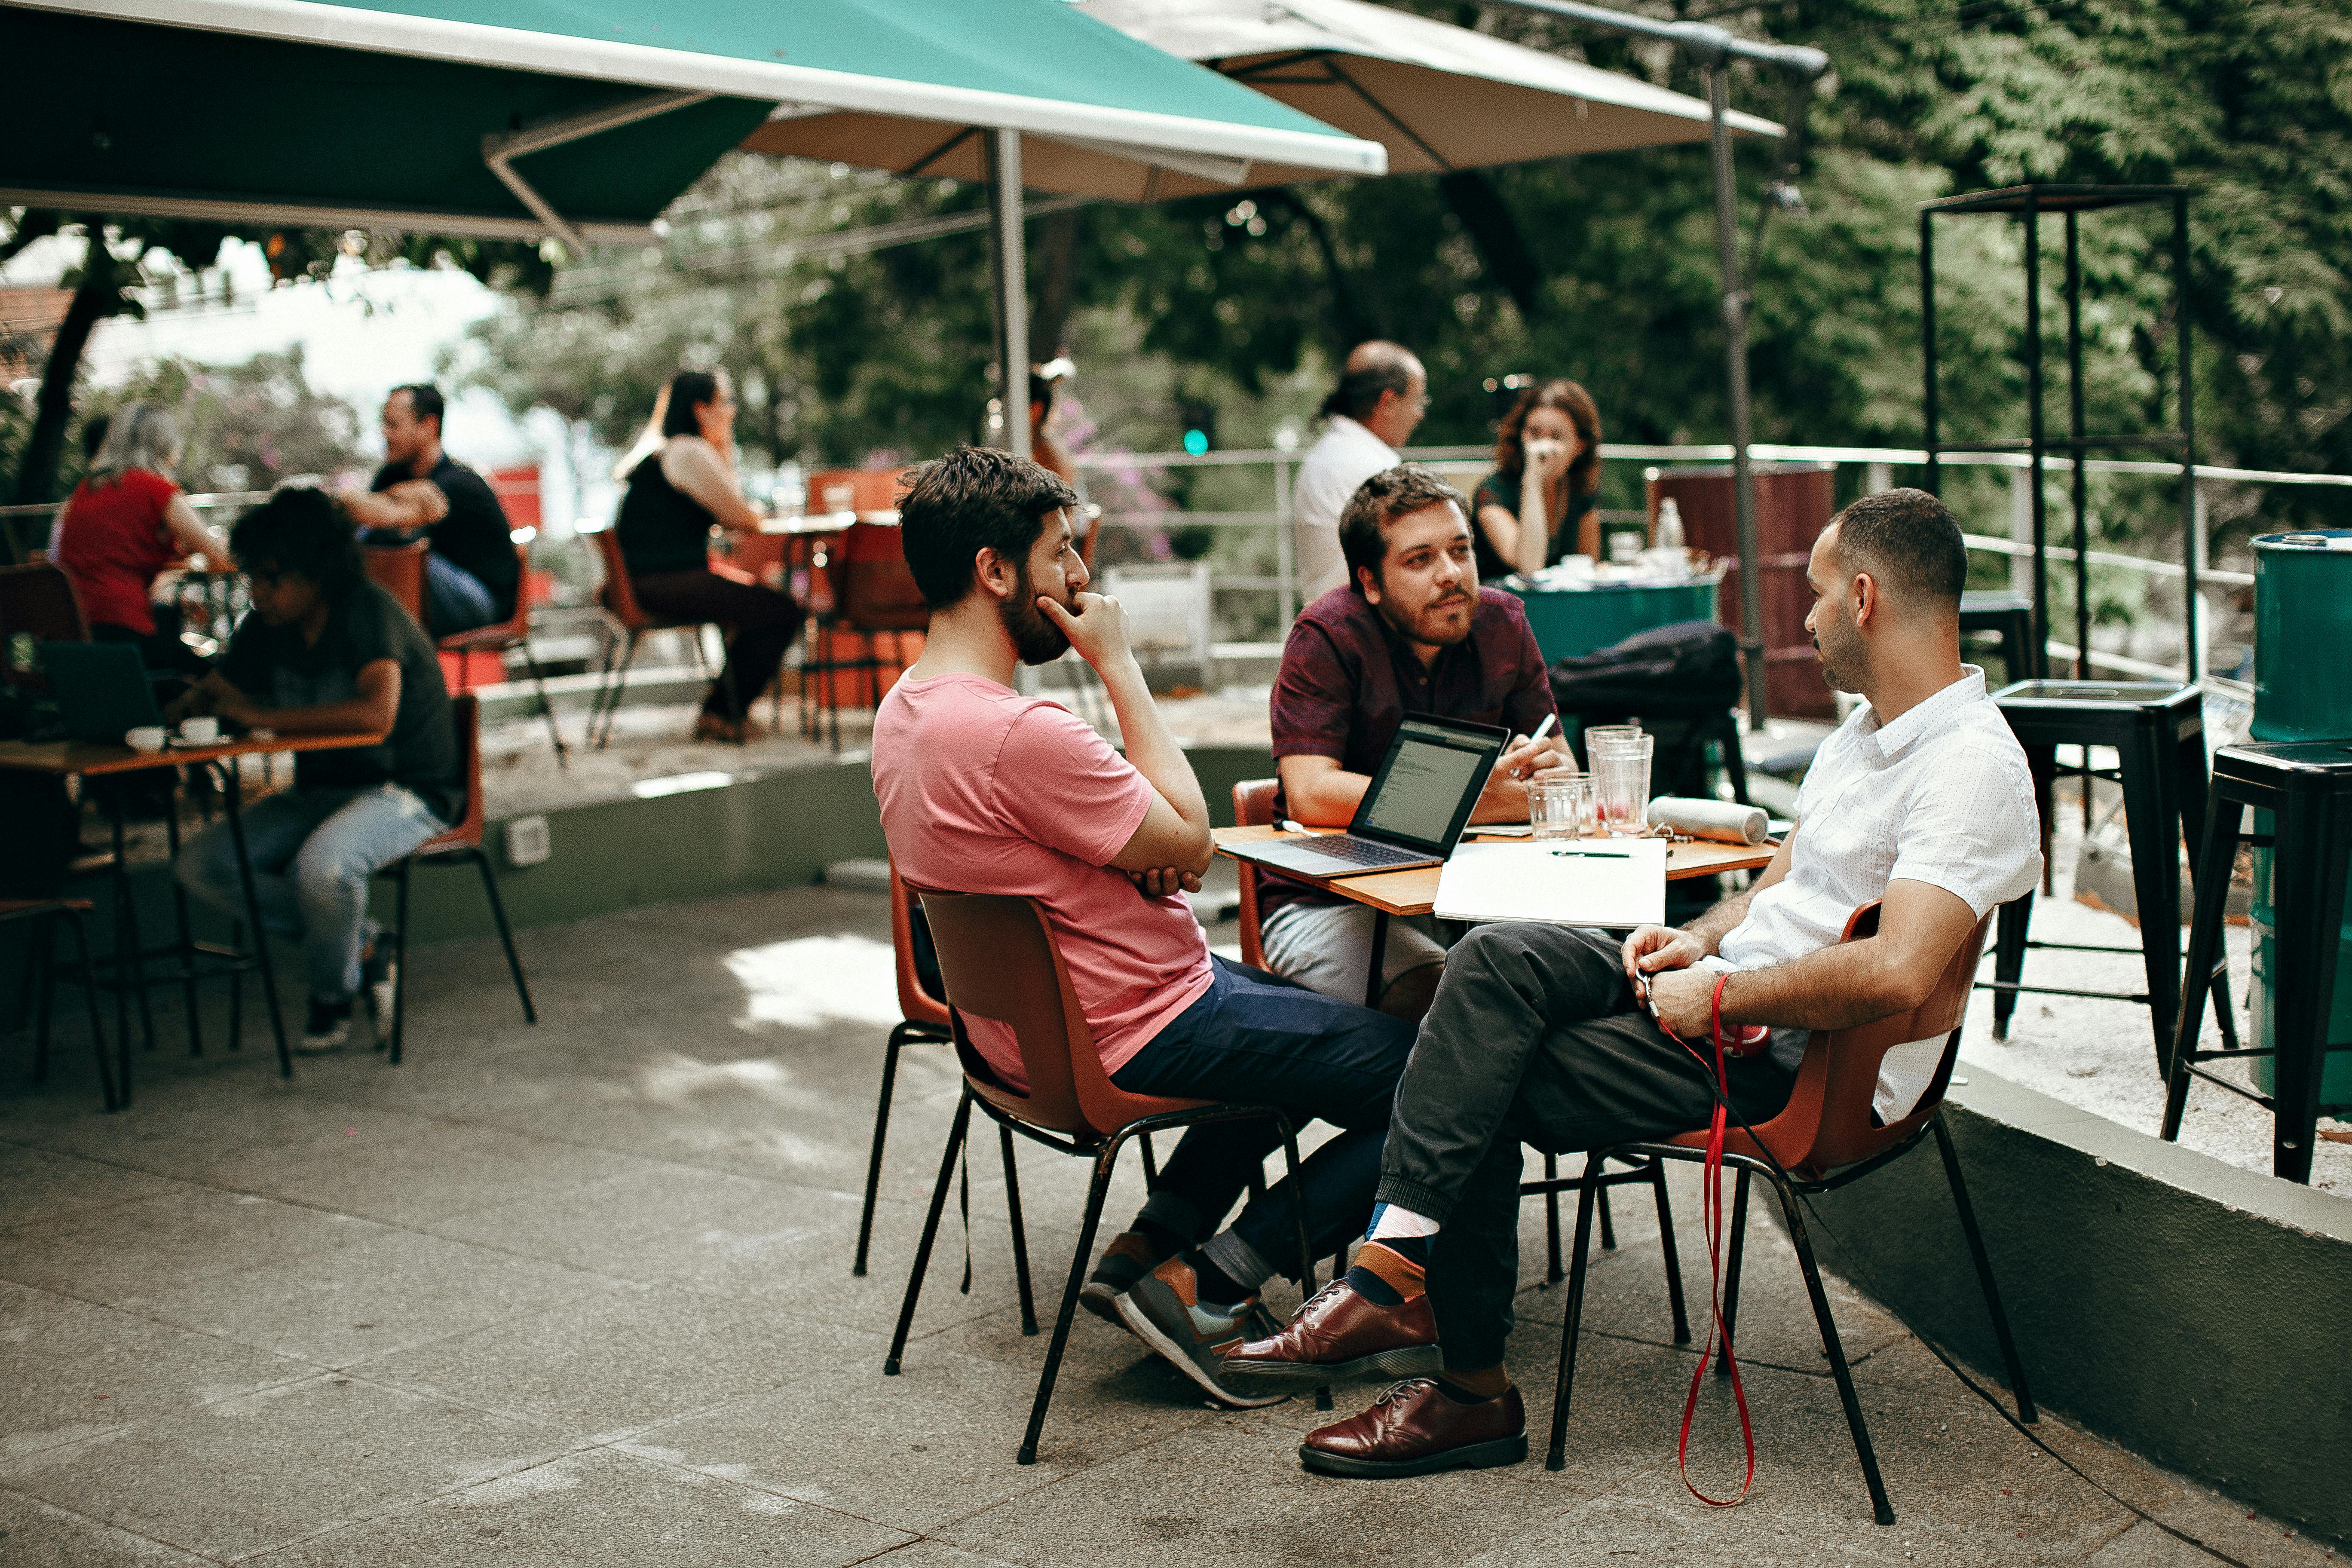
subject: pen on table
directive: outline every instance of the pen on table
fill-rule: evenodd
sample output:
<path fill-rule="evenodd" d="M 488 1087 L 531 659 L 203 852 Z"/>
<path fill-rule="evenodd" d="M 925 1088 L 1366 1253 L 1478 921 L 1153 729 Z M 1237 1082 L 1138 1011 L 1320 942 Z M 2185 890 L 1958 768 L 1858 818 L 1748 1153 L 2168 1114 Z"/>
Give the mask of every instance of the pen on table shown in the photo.
<path fill-rule="evenodd" d="M 1554 857 L 1565 857 L 1632 858 L 1630 851 L 1588 849 L 1568 849 L 1560 848 L 1549 851 Z"/>

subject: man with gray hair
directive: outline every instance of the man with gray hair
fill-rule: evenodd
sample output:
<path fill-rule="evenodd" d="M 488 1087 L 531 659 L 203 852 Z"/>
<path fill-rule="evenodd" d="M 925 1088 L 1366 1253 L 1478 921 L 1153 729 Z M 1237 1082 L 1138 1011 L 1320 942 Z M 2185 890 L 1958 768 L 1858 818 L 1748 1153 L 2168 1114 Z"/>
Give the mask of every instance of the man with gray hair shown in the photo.
<path fill-rule="evenodd" d="M 1350 580 L 1339 542 L 1340 513 L 1363 481 L 1400 462 L 1397 449 L 1407 442 L 1427 409 L 1426 372 L 1413 353 L 1393 342 L 1375 339 L 1357 345 L 1347 358 L 1340 382 L 1320 408 L 1327 426 L 1302 463 L 1293 493 L 1295 559 L 1302 603 L 1308 604 Z"/>

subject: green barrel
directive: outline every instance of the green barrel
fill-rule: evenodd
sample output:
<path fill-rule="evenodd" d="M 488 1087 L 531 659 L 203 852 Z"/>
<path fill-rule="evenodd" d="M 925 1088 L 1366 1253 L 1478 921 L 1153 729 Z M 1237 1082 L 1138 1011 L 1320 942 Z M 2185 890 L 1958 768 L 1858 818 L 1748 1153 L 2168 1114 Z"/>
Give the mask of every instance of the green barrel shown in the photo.
<path fill-rule="evenodd" d="M 2251 738 L 2259 742 L 2352 741 L 2352 529 L 2260 536 L 2255 539 L 2256 696 Z M 2254 1045 L 2275 1045 L 2270 977 L 2275 971 L 2274 913 L 2270 900 L 2272 850 L 2253 851 L 2254 898 L 2251 913 L 2255 943 L 2250 1006 Z M 2352 1104 L 2352 919 L 2342 929 L 2328 1035 L 2331 1049 L 2321 1089 L 2324 1104 Z M 2256 1083 L 2266 1091 L 2274 1087 L 2271 1058 L 2264 1056 L 2251 1064 Z M 2269 832 L 2268 813 L 2261 813 L 2259 831 Z"/>

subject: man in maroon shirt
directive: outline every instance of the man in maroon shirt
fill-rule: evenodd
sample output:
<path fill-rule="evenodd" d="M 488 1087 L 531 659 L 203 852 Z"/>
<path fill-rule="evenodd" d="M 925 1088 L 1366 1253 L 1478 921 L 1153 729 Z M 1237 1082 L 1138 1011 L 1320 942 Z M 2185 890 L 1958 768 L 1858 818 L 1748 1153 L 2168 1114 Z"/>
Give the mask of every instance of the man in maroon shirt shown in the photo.
<path fill-rule="evenodd" d="M 1273 749 L 1280 782 L 1276 813 L 1314 826 L 1349 824 L 1404 714 L 1414 712 L 1508 727 L 1514 734 L 1472 815 L 1472 823 L 1526 822 L 1528 782 L 1575 764 L 1557 730 L 1538 742 L 1526 739 L 1556 712 L 1544 663 L 1517 597 L 1477 584 L 1467 500 L 1434 471 L 1409 462 L 1366 479 L 1342 511 L 1339 534 L 1351 581 L 1309 604 L 1292 627 L 1271 700 Z M 1310 988 L 1348 1001 L 1365 998 L 1373 910 L 1302 883 L 1260 872 L 1261 940 L 1269 969 Z M 1429 1005 L 1444 956 L 1433 935 L 1418 924 L 1396 921 L 1386 941 L 1381 1010 L 1417 1019 Z"/>

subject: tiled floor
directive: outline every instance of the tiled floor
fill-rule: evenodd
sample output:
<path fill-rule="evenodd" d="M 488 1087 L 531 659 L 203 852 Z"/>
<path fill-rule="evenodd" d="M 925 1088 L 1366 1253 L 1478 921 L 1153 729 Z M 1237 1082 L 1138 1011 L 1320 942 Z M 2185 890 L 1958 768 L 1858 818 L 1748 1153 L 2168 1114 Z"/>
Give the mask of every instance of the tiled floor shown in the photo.
<path fill-rule="evenodd" d="M 1759 1219 L 1742 1319 L 1760 1468 L 1746 1507 L 1707 1510 L 1677 1481 L 1673 1442 L 1693 1354 L 1669 1342 L 1654 1217 L 1620 1196 L 1619 1247 L 1595 1264 L 1568 1469 L 1516 1468 L 1374 1486 L 1307 1477 L 1294 1458 L 1312 1402 L 1222 1413 L 1127 1337 L 1081 1315 L 1035 1468 L 1013 1462 L 1045 1342 L 1020 1334 L 994 1151 L 971 1163 L 971 1292 L 958 1292 L 964 1241 L 951 1212 L 901 1377 L 879 1372 L 957 1086 L 945 1054 L 918 1047 L 903 1064 L 871 1278 L 850 1276 L 880 1043 L 892 1017 L 886 910 L 877 896 L 807 888 L 523 932 L 542 1023 L 523 1027 L 494 944 L 425 952 L 412 978 L 410 1060 L 395 1069 L 364 1048 L 302 1064 L 284 1085 L 259 1039 L 190 1062 L 168 1011 L 131 1112 L 101 1116 L 79 1034 L 61 1037 L 54 1082 L 29 1089 L 22 1035 L 0 1061 L 0 1563 L 545 1564 L 1104 1564 L 2095 1563 L 2105 1568 L 2209 1562 L 2139 1511 L 2253 1564 L 2319 1563 L 2319 1551 L 2045 1417 L 2046 1455 L 1967 1393 L 1899 1324 L 1840 1286 L 1832 1289 L 1900 1523 L 1874 1527 L 1788 1250 Z M 1024 1146 L 1021 1177 L 1042 1292 L 1058 1292 L 1084 1189 L 1079 1163 Z M 1520 1330 L 1511 1347 L 1537 1426 L 1548 1421 L 1559 1295 L 1540 1286 L 1540 1210 L 1530 1205 Z M 1709 1488 L 1737 1488 L 1739 1451 L 1728 1405 L 1709 1380 L 1693 1469 Z M 1702 1284 L 1695 1177 L 1677 1173 L 1685 1276 Z M 1111 1206 L 1122 1218 L 1140 1194 L 1131 1168 Z"/>

